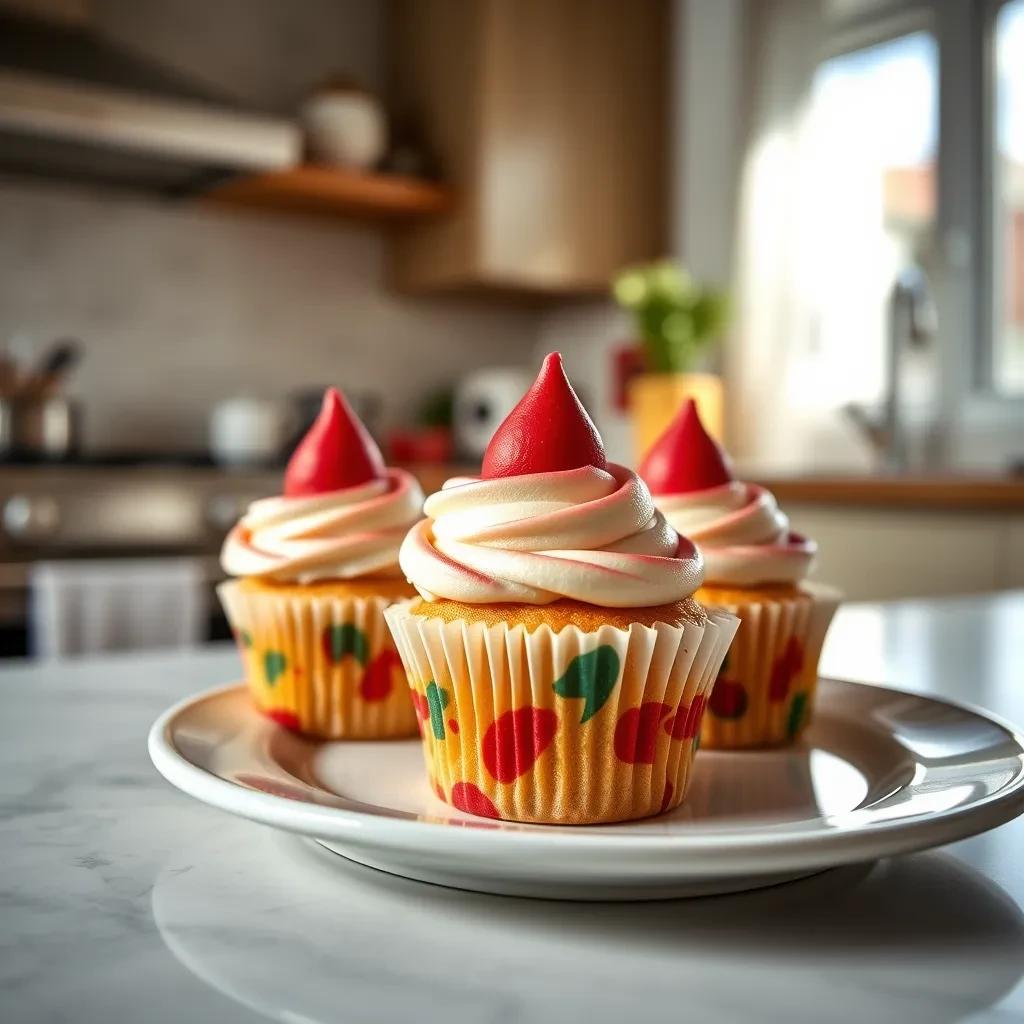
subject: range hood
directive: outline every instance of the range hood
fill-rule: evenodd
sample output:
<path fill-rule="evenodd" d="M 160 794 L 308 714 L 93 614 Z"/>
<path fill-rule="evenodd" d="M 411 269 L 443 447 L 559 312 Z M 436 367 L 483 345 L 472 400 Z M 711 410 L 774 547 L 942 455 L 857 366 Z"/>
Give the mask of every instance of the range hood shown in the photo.
<path fill-rule="evenodd" d="M 30 16 L 0 11 L 0 173 L 118 185 L 178 194 L 201 189 L 232 174 L 290 167 L 299 161 L 301 142 L 297 126 L 289 120 L 245 111 L 210 97 L 177 75 L 106 40 L 87 27 L 72 27 Z"/>

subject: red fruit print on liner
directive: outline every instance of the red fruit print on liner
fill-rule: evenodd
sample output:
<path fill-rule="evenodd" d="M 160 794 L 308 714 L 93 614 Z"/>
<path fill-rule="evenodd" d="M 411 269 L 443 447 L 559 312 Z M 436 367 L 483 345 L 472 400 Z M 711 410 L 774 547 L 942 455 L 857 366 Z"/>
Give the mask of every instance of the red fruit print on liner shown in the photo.
<path fill-rule="evenodd" d="M 372 660 L 365 670 L 359 686 L 360 697 L 369 702 L 373 702 L 388 699 L 393 689 L 393 672 L 401 668 L 401 662 L 397 652 L 386 648 Z"/>
<path fill-rule="evenodd" d="M 709 489 L 734 481 L 729 458 L 718 443 L 709 435 L 701 422 L 694 400 L 689 398 L 668 428 L 647 453 L 637 472 L 654 495 L 681 494 Z"/>
<path fill-rule="evenodd" d="M 745 714 L 748 704 L 748 697 L 743 684 L 724 675 L 720 675 L 715 683 L 708 706 L 710 710 L 716 717 L 724 719 L 739 719 Z"/>
<path fill-rule="evenodd" d="M 426 721 L 430 716 L 430 708 L 429 703 L 425 695 L 415 691 L 411 691 L 410 696 L 414 706 L 417 716 L 420 721 Z"/>
<path fill-rule="evenodd" d="M 492 802 L 473 782 L 458 782 L 453 785 L 451 792 L 451 803 L 458 809 L 471 814 L 489 818 L 500 818 L 499 812 Z"/>
<path fill-rule="evenodd" d="M 613 744 L 616 756 L 623 762 L 633 764 L 653 764 L 660 723 L 673 709 L 668 705 L 658 702 L 647 702 L 638 707 L 628 709 L 620 716 L 616 725 Z"/>
<path fill-rule="evenodd" d="M 379 448 L 337 389 L 329 388 L 325 393 L 322 408 L 316 420 L 295 450 L 286 468 L 284 480 L 284 496 L 289 497 L 307 497 L 352 487 L 382 478 L 385 473 L 385 466 Z"/>
<path fill-rule="evenodd" d="M 482 477 L 490 479 L 538 473 L 565 471 L 590 466 L 606 470 L 607 461 L 603 445 L 596 428 L 572 388 L 563 368 L 561 355 L 556 352 L 546 356 L 536 381 L 493 435 L 483 459 Z"/>
<path fill-rule="evenodd" d="M 297 732 L 300 731 L 301 725 L 299 718 L 295 713 L 282 709 L 265 709 L 263 713 L 269 718 L 279 725 L 289 730 Z"/>
<path fill-rule="evenodd" d="M 528 706 L 507 711 L 490 725 L 484 735 L 482 743 L 482 758 L 487 770 L 496 781 L 505 783 L 512 782 L 531 769 L 538 758 L 550 744 L 557 730 L 558 718 L 554 711 Z"/>
<path fill-rule="evenodd" d="M 665 787 L 659 813 L 665 812 L 668 808 L 672 800 L 673 794 L 673 787 L 671 782 L 666 780 Z"/>
<path fill-rule="evenodd" d="M 773 666 L 769 686 L 769 700 L 773 703 L 780 703 L 786 700 L 789 694 L 792 682 L 798 675 L 804 666 L 804 655 L 801 643 L 796 637 L 790 637 L 785 649 Z"/>
<path fill-rule="evenodd" d="M 667 733 L 674 739 L 692 739 L 699 734 L 701 722 L 707 703 L 707 698 L 699 695 L 690 705 L 680 707 L 676 714 L 666 722 L 665 728 Z"/>

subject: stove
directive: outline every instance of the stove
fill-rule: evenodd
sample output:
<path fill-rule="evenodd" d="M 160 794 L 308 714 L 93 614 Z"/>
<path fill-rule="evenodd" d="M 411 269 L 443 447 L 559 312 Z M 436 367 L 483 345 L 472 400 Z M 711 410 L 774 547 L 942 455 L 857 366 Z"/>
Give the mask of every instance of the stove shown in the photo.
<path fill-rule="evenodd" d="M 281 469 L 231 471 L 215 467 L 202 458 L 157 460 L 114 456 L 75 463 L 0 466 L 0 655 L 25 654 L 27 640 L 28 586 L 30 563 L 45 559 L 103 558 L 187 555 L 199 557 L 207 569 L 211 591 L 211 637 L 227 634 L 216 601 L 212 599 L 212 586 L 222 578 L 217 556 L 224 536 L 252 500 L 279 492 Z"/>

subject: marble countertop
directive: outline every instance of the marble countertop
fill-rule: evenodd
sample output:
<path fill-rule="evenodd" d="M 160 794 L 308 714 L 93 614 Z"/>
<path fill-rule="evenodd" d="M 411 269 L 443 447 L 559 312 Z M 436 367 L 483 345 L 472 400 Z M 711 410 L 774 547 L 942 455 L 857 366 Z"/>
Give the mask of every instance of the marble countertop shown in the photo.
<path fill-rule="evenodd" d="M 353 865 L 258 825 L 228 817 L 183 797 L 160 779 L 146 757 L 145 736 L 152 719 L 173 700 L 238 676 L 237 655 L 227 646 L 197 653 L 128 655 L 45 666 L 0 667 L 0 1021 L 14 1022 L 392 1021 L 622 1021 L 627 1018 L 699 1021 L 879 1022 L 1024 1021 L 1024 819 L 939 851 L 825 873 L 812 879 L 746 895 L 642 905 L 574 904 L 491 897 L 417 884 Z M 823 664 L 827 673 L 931 692 L 978 704 L 1024 725 L 1024 593 L 988 597 L 843 608 L 832 631 Z"/>

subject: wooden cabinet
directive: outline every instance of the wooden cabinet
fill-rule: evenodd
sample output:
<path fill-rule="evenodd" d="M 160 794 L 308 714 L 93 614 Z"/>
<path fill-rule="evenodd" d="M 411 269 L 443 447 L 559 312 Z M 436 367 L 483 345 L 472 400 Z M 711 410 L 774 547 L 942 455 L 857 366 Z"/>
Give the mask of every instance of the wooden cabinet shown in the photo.
<path fill-rule="evenodd" d="M 667 0 L 621 3 L 610 0 L 399 0 L 393 15 L 394 91 L 396 106 L 423 130 L 459 200 L 454 214 L 408 229 L 394 244 L 392 274 L 396 287 L 415 292 L 480 291 L 565 295 L 605 293 L 612 273 L 625 264 L 659 257 L 665 250 L 669 17 Z"/>

